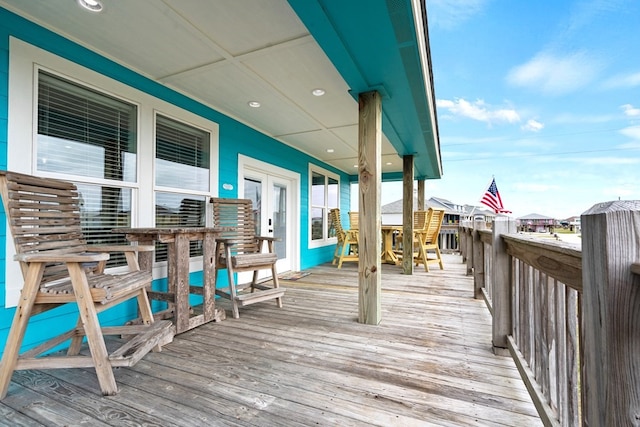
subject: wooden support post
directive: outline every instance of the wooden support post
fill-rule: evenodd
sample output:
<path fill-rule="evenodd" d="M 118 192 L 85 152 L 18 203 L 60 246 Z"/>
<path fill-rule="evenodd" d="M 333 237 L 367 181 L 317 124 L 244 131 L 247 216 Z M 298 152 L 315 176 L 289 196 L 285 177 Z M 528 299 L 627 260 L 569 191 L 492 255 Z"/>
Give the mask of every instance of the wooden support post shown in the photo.
<path fill-rule="evenodd" d="M 482 295 L 481 289 L 485 287 L 484 266 L 485 257 L 484 252 L 484 244 L 481 239 L 479 231 L 486 229 L 486 222 L 483 220 L 478 220 L 474 222 L 473 241 L 473 263 L 474 285 L 474 298 L 481 299 Z"/>
<path fill-rule="evenodd" d="M 585 426 L 640 426 L 640 277 L 632 273 L 631 266 L 640 259 L 640 201 L 615 201 L 595 205 L 581 216 L 582 230 L 582 270 L 583 296 L 585 384 Z"/>
<path fill-rule="evenodd" d="M 407 155 L 403 157 L 403 234 L 402 243 L 403 247 L 402 262 L 403 273 L 409 275 L 413 275 L 413 209 L 414 201 L 413 186 L 414 164 L 413 155 Z"/>
<path fill-rule="evenodd" d="M 419 211 L 426 210 L 425 207 L 425 180 L 418 180 L 417 187 L 417 210 Z"/>
<path fill-rule="evenodd" d="M 381 165 L 382 107 L 380 94 L 376 91 L 359 94 L 359 131 L 358 144 L 359 166 L 359 272 L 359 323 L 377 325 L 381 320 L 381 222 L 380 217 L 381 195 Z"/>
<path fill-rule="evenodd" d="M 498 355 L 509 355 L 507 343 L 507 336 L 511 334 L 512 326 L 512 301 L 511 286 L 512 266 L 510 257 L 506 250 L 506 245 L 501 236 L 505 234 L 515 233 L 517 230 L 515 221 L 506 216 L 498 216 L 494 219 L 493 226 L 492 255 L 493 259 L 492 278 L 493 289 L 492 300 L 493 313 L 492 334 L 492 340 L 494 353 Z"/>

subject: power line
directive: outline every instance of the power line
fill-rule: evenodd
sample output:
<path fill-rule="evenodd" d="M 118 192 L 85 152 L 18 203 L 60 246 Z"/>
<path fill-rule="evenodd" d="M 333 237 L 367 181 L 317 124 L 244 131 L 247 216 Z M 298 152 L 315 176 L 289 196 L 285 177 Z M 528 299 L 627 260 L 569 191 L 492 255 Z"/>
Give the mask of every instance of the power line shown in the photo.
<path fill-rule="evenodd" d="M 568 152 L 545 153 L 529 153 L 525 154 L 515 155 L 502 156 L 493 154 L 491 157 L 467 158 L 465 159 L 453 159 L 447 160 L 443 152 L 443 160 L 449 162 L 473 161 L 488 160 L 498 158 L 508 158 L 541 157 L 576 154 L 600 153 L 602 152 L 625 151 L 629 151 L 640 150 L 640 146 L 638 147 L 616 148 L 609 149 L 595 150 L 567 151 Z"/>
<path fill-rule="evenodd" d="M 583 131 L 555 134 L 551 134 L 533 135 L 516 138 L 502 138 L 487 141 L 485 140 L 473 142 L 466 142 L 447 144 L 442 144 L 442 148 L 452 147 L 457 146 L 476 145 L 494 143 L 498 143 L 513 142 L 521 140 L 536 139 L 547 139 L 559 137 L 600 133 L 606 133 L 624 130 L 630 126 L 626 126 L 621 128 L 605 129 L 587 131 Z"/>

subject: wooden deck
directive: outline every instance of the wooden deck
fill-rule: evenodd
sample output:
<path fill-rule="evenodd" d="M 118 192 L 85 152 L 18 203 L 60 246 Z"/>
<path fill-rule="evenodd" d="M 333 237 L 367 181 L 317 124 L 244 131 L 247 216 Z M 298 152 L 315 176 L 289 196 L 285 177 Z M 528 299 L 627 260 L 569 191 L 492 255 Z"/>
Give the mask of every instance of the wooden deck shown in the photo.
<path fill-rule="evenodd" d="M 8 396 L 0 404 L 0 425 L 22 425 L 269 426 L 457 426 L 480 425 L 538 426 L 542 424 L 511 359 L 492 355 L 490 316 L 483 301 L 473 299 L 473 283 L 458 255 L 444 255 L 446 270 L 427 273 L 419 268 L 413 276 L 402 275 L 400 267 L 383 266 L 383 320 L 379 326 L 357 324 L 357 266 L 346 262 L 341 271 L 328 264 L 310 270 L 311 274 L 296 281 L 281 281 L 287 289 L 282 310 L 271 301 L 242 308 L 239 319 L 207 324 L 177 336 L 161 353 L 150 353 L 133 368 L 120 368 L 115 375 L 121 392 L 115 397 L 102 397 L 92 370 L 72 369 L 15 372 Z M 217 305 L 230 309 L 226 300 Z"/>

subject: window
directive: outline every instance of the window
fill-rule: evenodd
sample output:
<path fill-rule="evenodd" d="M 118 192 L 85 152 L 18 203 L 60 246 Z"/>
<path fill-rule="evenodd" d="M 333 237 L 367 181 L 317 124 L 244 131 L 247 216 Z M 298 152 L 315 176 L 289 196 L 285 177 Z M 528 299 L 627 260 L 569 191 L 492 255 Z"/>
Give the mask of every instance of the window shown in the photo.
<path fill-rule="evenodd" d="M 131 218 L 132 189 L 126 186 L 136 182 L 136 152 L 137 106 L 90 89 L 40 70 L 38 74 L 38 96 L 36 152 L 36 170 L 40 172 L 58 175 L 63 179 L 73 179 L 78 187 L 81 204 L 82 226 L 89 244 L 115 244 L 124 243 L 124 237 L 111 232 L 112 228 L 130 226 Z M 107 266 L 125 265 L 124 256 L 113 255 Z"/>
<path fill-rule="evenodd" d="M 313 166 L 310 170 L 310 226 L 311 246 L 315 247 L 335 242 L 335 230 L 330 222 L 328 211 L 339 206 L 339 176 Z"/>
<path fill-rule="evenodd" d="M 209 132 L 158 114 L 156 120 L 155 186 L 156 186 L 155 223 L 157 227 L 203 227 L 206 222 L 206 202 L 210 187 L 210 136 Z M 156 261 L 165 261 L 167 257 L 167 244 L 156 244 Z M 190 256 L 202 256 L 201 242 L 191 242 Z"/>
<path fill-rule="evenodd" d="M 158 210 L 163 221 L 181 217 L 183 225 L 199 223 L 207 196 L 217 196 L 218 174 L 213 172 L 204 178 L 205 171 L 218 171 L 218 124 L 179 105 L 172 104 L 137 88 L 139 84 L 135 78 L 122 82 L 13 37 L 9 37 L 9 46 L 8 109 L 6 168 L 11 171 L 73 181 L 78 187 L 82 204 L 81 219 L 90 244 L 126 243 L 121 235 L 112 233 L 111 229 L 125 226 L 136 227 L 152 227 L 156 225 L 156 203 L 173 211 L 169 216 Z M 182 134 L 205 130 L 202 142 L 192 141 L 192 149 L 184 150 L 187 143 L 179 146 L 179 150 L 159 156 L 166 163 L 159 168 L 160 176 L 156 180 L 156 117 L 160 112 L 167 120 L 169 128 L 180 129 Z M 7 307 L 15 306 L 19 299 L 23 281 L 19 263 L 7 263 L 5 267 L 5 303 Z M 156 263 L 153 267 L 154 278 L 167 277 L 167 263 Z M 5 257 L 12 260 L 15 250 L 11 239 L 5 239 Z M 202 270 L 202 260 L 195 258 L 190 263 L 191 272 Z M 124 260 L 111 257 L 109 268 L 124 265 Z M 189 123 L 187 132 L 179 125 Z M 174 183 L 166 177 L 173 176 Z"/>

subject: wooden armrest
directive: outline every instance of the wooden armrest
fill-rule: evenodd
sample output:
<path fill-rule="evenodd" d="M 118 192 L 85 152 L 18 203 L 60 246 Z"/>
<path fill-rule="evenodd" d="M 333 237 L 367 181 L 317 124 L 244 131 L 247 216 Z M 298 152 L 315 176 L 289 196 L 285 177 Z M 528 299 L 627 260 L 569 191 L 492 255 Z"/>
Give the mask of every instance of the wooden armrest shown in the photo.
<path fill-rule="evenodd" d="M 215 238 L 216 242 L 218 242 L 223 243 L 230 246 L 238 243 L 239 241 L 238 239 L 230 238 L 217 238 L 217 237 Z"/>
<path fill-rule="evenodd" d="M 61 263 L 63 262 L 82 263 L 104 261 L 110 258 L 109 254 L 105 253 L 100 253 L 87 252 L 83 253 L 68 253 L 70 254 L 56 253 L 16 254 L 13 260 L 24 262 L 36 262 L 43 263 L 56 262 Z"/>
<path fill-rule="evenodd" d="M 147 252 L 154 251 L 155 247 L 152 245 L 90 245 L 86 247 L 91 251 L 102 252 Z"/>
<path fill-rule="evenodd" d="M 273 242 L 280 241 L 282 240 L 279 238 L 267 236 L 258 236 L 255 238 L 259 241 L 269 241 Z"/>

